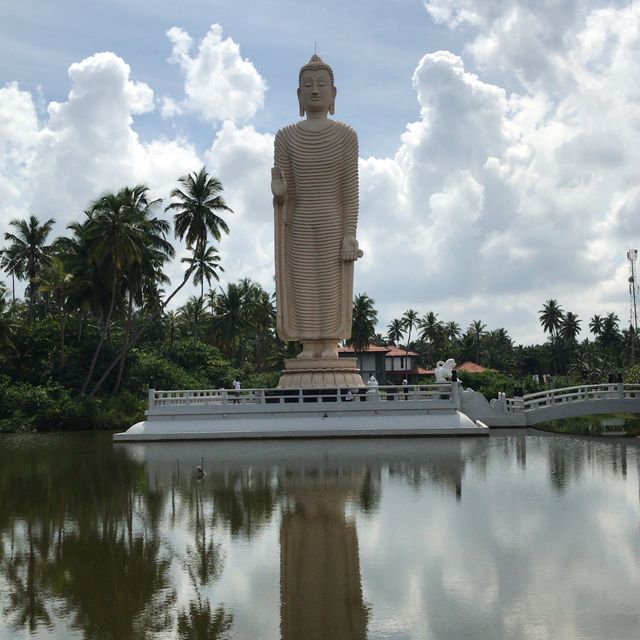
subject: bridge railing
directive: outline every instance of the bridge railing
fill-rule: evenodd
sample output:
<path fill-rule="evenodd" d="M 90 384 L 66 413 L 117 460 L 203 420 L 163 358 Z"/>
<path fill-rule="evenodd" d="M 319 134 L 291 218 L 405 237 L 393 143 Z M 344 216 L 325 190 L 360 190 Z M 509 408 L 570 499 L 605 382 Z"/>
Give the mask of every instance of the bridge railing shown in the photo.
<path fill-rule="evenodd" d="M 537 409 L 562 403 L 586 401 L 620 399 L 618 400 L 640 398 L 640 385 L 634 384 L 627 384 L 614 383 L 610 384 L 583 385 L 565 388 L 554 389 L 528 394 L 522 397 L 505 398 L 505 409 L 507 413 L 520 413 L 524 411 Z"/>
<path fill-rule="evenodd" d="M 351 390 L 350 396 L 347 389 L 324 390 L 306 389 L 251 389 L 231 390 L 227 389 L 211 390 L 161 390 L 149 389 L 148 399 L 150 411 L 164 407 L 227 406 L 273 404 L 342 403 L 350 404 L 355 402 L 370 401 L 405 402 L 420 402 L 431 403 L 431 406 L 459 408 L 459 384 L 412 385 L 405 387 L 398 385 L 381 386 Z"/>

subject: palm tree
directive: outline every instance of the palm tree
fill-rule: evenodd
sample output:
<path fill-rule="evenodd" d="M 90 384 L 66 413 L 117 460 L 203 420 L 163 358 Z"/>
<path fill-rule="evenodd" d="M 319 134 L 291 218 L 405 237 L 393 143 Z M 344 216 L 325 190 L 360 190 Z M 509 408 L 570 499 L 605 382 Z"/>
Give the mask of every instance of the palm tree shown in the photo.
<path fill-rule="evenodd" d="M 599 315 L 595 314 L 590 320 L 589 325 L 589 329 L 596 339 L 600 337 L 603 329 L 603 318 Z"/>
<path fill-rule="evenodd" d="M 52 257 L 44 271 L 39 281 L 39 290 L 50 295 L 54 304 L 57 308 L 59 328 L 59 336 L 60 366 L 63 367 L 65 359 L 65 329 L 66 307 L 69 296 L 74 284 L 73 275 L 66 270 L 63 261 L 58 257 Z"/>
<path fill-rule="evenodd" d="M 110 289 L 109 304 L 102 326 L 101 334 L 81 391 L 85 393 L 92 376 L 116 308 L 118 295 L 122 296 L 125 284 L 124 277 L 129 276 L 128 289 L 134 290 L 135 273 L 162 273 L 163 263 L 175 254 L 173 248 L 166 238 L 168 223 L 152 216 L 153 211 L 160 201 L 148 199 L 149 189 L 146 185 L 138 185 L 132 188 L 125 187 L 115 194 L 109 193 L 102 196 L 92 204 L 84 230 L 84 237 L 89 246 L 88 256 L 109 284 Z M 94 395 L 106 378 L 107 372 L 101 377 L 92 390 L 90 395 Z M 125 350 L 119 356 L 117 362 L 125 357 L 129 347 L 125 346 Z"/>
<path fill-rule="evenodd" d="M 215 316 L 215 310 L 216 302 L 218 294 L 214 289 L 210 289 L 206 294 L 207 302 L 207 308 L 209 309 L 212 316 Z"/>
<path fill-rule="evenodd" d="M 9 275 L 11 275 L 12 285 L 12 303 L 15 303 L 16 299 L 15 288 L 15 277 L 21 278 L 21 272 L 19 268 L 18 247 L 12 245 L 11 247 L 4 249 L 0 252 L 0 267 Z"/>
<path fill-rule="evenodd" d="M 418 326 L 420 330 L 419 336 L 421 341 L 428 344 L 427 356 L 429 360 L 435 360 L 435 354 L 436 346 L 443 334 L 443 324 L 438 318 L 439 315 L 429 310 L 422 318 L 418 320 Z"/>
<path fill-rule="evenodd" d="M 234 356 L 236 364 L 240 364 L 239 350 L 238 348 L 241 336 L 249 326 L 245 293 L 242 286 L 236 283 L 229 283 L 226 290 L 221 290 L 216 303 L 216 315 L 213 320 L 220 347 L 225 356 L 230 357 Z"/>
<path fill-rule="evenodd" d="M 513 348 L 513 343 L 507 331 L 503 328 L 499 328 L 488 333 L 485 338 L 485 344 L 487 356 L 487 366 L 502 371 L 508 370 L 512 367 L 514 359 Z"/>
<path fill-rule="evenodd" d="M 33 319 L 36 299 L 38 278 L 51 250 L 51 246 L 45 244 L 55 221 L 50 219 L 41 224 L 36 217 L 31 215 L 28 222 L 20 219 L 13 219 L 8 224 L 15 229 L 15 233 L 5 232 L 4 239 L 12 243 L 5 250 L 9 256 L 7 266 L 3 261 L 3 269 L 9 267 L 12 273 L 20 279 L 27 279 L 29 283 L 27 287 L 27 296 L 29 300 L 30 314 Z"/>
<path fill-rule="evenodd" d="M 180 316 L 186 320 L 193 327 L 194 333 L 194 340 L 197 340 L 197 329 L 199 320 L 204 310 L 202 297 L 191 296 L 184 305 L 179 308 Z"/>
<path fill-rule="evenodd" d="M 461 336 L 461 330 L 460 326 L 457 322 L 453 321 L 448 321 L 444 326 L 444 332 L 446 337 L 451 343 L 455 343 Z"/>
<path fill-rule="evenodd" d="M 418 312 L 412 309 L 408 309 L 402 316 L 402 321 L 404 329 L 408 331 L 408 335 L 405 353 L 405 378 L 408 378 L 408 352 L 410 347 L 411 339 L 411 334 L 413 329 L 416 325 L 418 320 Z"/>
<path fill-rule="evenodd" d="M 580 332 L 581 328 L 581 321 L 577 316 L 577 315 L 571 312 L 567 312 L 561 320 L 559 331 L 560 336 L 567 342 L 571 343 L 575 343 L 577 336 Z"/>
<path fill-rule="evenodd" d="M 395 345 L 398 345 L 404 334 L 404 329 L 403 325 L 402 320 L 398 319 L 393 319 L 387 328 L 387 337 L 389 341 Z"/>
<path fill-rule="evenodd" d="M 602 330 L 599 340 L 605 352 L 609 357 L 609 362 L 611 365 L 615 364 L 614 354 L 622 339 L 622 336 L 619 329 L 619 317 L 613 312 L 606 315 L 603 319 Z"/>
<path fill-rule="evenodd" d="M 548 332 L 550 335 L 552 348 L 557 365 L 557 357 L 556 340 L 564 315 L 562 308 L 555 299 L 549 299 L 544 304 L 542 309 L 538 311 L 540 322 L 544 332 Z"/>
<path fill-rule="evenodd" d="M 170 350 L 172 350 L 174 345 L 175 337 L 175 333 L 176 323 L 179 316 L 179 312 L 175 311 L 167 311 L 164 315 L 167 323 L 169 327 L 169 338 Z"/>
<path fill-rule="evenodd" d="M 193 173 L 178 179 L 185 190 L 174 189 L 170 195 L 178 201 L 169 205 L 165 210 L 177 210 L 174 219 L 175 236 L 183 239 L 186 235 L 187 245 L 206 244 L 209 232 L 215 239 L 220 239 L 222 231 L 229 233 L 227 223 L 215 213 L 222 210 L 232 212 L 217 193 L 223 189 L 217 178 L 209 177 L 204 168 L 197 174 Z M 128 341 L 105 371 L 92 390 L 91 395 L 95 394 L 110 372 L 121 360 L 155 319 L 160 316 L 169 303 L 185 285 L 191 276 L 191 268 L 187 268 L 182 281 Z"/>
<path fill-rule="evenodd" d="M 6 288 L 4 284 L 0 282 L 0 353 L 4 347 L 5 347 L 15 352 L 15 347 L 12 340 L 12 336 L 13 328 L 11 319 L 6 312 Z"/>
<path fill-rule="evenodd" d="M 255 333 L 255 356 L 256 368 L 259 372 L 263 369 L 265 362 L 265 343 L 269 340 L 274 337 L 274 331 L 276 323 L 276 311 L 274 302 L 274 298 L 261 288 L 258 288 L 256 294 L 248 304 L 248 321 Z"/>
<path fill-rule="evenodd" d="M 179 182 L 183 187 L 172 190 L 170 197 L 176 200 L 166 207 L 167 211 L 176 211 L 174 218 L 175 235 L 181 239 L 186 238 L 187 247 L 191 247 L 205 241 L 209 233 L 219 242 L 222 232 L 229 234 L 228 224 L 217 213 L 221 211 L 233 213 L 219 194 L 223 189 L 219 180 L 208 174 L 204 166 L 198 173 L 194 172 L 179 178 Z"/>
<path fill-rule="evenodd" d="M 479 360 L 481 344 L 482 338 L 485 334 L 486 325 L 479 320 L 473 320 L 469 326 L 468 331 L 471 336 L 473 336 L 473 339 L 475 347 L 475 362 L 480 364 Z"/>
<path fill-rule="evenodd" d="M 195 285 L 200 284 L 200 308 L 204 308 L 204 284 L 205 280 L 210 287 L 211 279 L 219 281 L 218 271 L 225 271 L 220 264 L 220 257 L 218 251 L 213 247 L 201 242 L 191 249 L 192 253 L 191 257 L 182 258 L 180 262 L 188 264 L 193 276 L 193 281 Z M 196 318 L 194 335 L 194 339 L 198 340 L 198 318 Z"/>
<path fill-rule="evenodd" d="M 374 307 L 375 301 L 365 293 L 355 296 L 353 304 L 352 319 L 352 332 L 350 342 L 355 351 L 365 351 L 375 336 L 375 327 L 377 323 L 377 312 Z"/>

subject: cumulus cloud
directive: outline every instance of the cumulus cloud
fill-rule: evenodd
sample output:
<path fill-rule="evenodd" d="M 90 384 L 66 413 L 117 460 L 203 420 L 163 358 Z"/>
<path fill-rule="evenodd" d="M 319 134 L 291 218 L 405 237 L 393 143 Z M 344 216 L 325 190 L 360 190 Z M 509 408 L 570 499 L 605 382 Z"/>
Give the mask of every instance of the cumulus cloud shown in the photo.
<path fill-rule="evenodd" d="M 199 45 L 195 56 L 191 56 L 193 41 L 189 34 L 179 27 L 173 27 L 166 32 L 173 45 L 169 62 L 179 65 L 185 77 L 184 91 L 186 96 L 179 102 L 165 96 L 162 107 L 162 114 L 167 117 L 186 111 L 193 111 L 207 121 L 218 123 L 225 120 L 238 121 L 250 120 L 263 105 L 266 83 L 255 68 L 252 62 L 241 57 L 239 46 L 229 37 L 223 39 L 221 26 L 214 23 Z"/>
<path fill-rule="evenodd" d="M 0 201 L 7 217 L 13 217 L 18 213 L 22 205 L 22 192 L 25 187 L 27 168 L 33 160 L 35 146 L 38 134 L 38 124 L 35 106 L 30 93 L 21 90 L 16 83 L 10 83 L 4 87 L 0 88 Z"/>
<path fill-rule="evenodd" d="M 199 167 L 202 163 L 191 143 L 179 138 L 171 140 L 157 138 L 143 144 L 133 126 L 133 116 L 153 110 L 153 92 L 147 84 L 132 80 L 129 66 L 115 54 L 103 51 L 69 67 L 71 86 L 67 101 L 49 103 L 45 122 L 38 123 L 33 98 L 29 92 L 21 91 L 15 83 L 0 89 L 0 203 L 0 232 L 6 231 L 9 218 L 33 214 L 42 219 L 53 217 L 57 223 L 56 231 L 61 234 L 68 222 L 81 219 L 82 213 L 89 203 L 103 192 L 142 182 L 150 186 L 155 196 L 166 197 L 179 175 Z"/>
<path fill-rule="evenodd" d="M 637 75 L 640 71 L 637 49 L 640 45 L 640 4 L 591 10 L 581 2 L 542 4 L 441 0 L 425 3 L 433 18 L 454 28 L 465 22 L 477 31 L 467 53 L 490 69 L 502 69 L 504 61 L 480 55 L 476 44 L 484 38 L 502 37 L 497 46 L 523 78 L 521 90 L 511 94 L 466 69 L 462 58 L 446 51 L 424 55 L 412 77 L 420 109 L 420 119 L 408 125 L 394 158 L 370 158 L 361 163 L 362 200 L 361 233 L 382 269 L 360 268 L 355 288 L 384 301 L 383 317 L 398 316 L 409 307 L 434 311 L 464 324 L 479 316 L 492 327 L 505 326 L 521 341 L 541 339 L 535 311 L 551 296 L 587 321 L 590 314 L 616 311 L 624 323 L 626 316 L 624 265 L 626 244 L 638 241 L 633 219 L 638 206 L 637 169 L 640 150 Z M 527 21 L 544 53 L 537 72 L 548 62 L 555 73 L 534 73 L 516 59 L 529 48 L 520 31 Z"/>
<path fill-rule="evenodd" d="M 368 292 L 376 301 L 383 332 L 388 322 L 411 307 L 465 325 L 479 317 L 491 327 L 505 326 L 518 341 L 540 341 L 536 311 L 552 296 L 587 322 L 589 315 L 614 311 L 626 318 L 625 251 L 638 240 L 635 222 L 640 201 L 636 167 L 640 164 L 640 57 L 640 3 L 594 8 L 587 2 L 468 0 L 431 0 L 425 4 L 432 17 L 447 28 L 471 30 L 471 39 L 461 57 L 445 50 L 427 53 L 417 64 L 412 80 L 420 116 L 405 129 L 392 156 L 360 158 L 360 238 L 366 257 L 357 264 L 355 290 Z M 50 104 L 44 121 L 39 124 L 32 95 L 11 83 L 0 89 L 0 224 L 23 211 L 65 222 L 77 218 L 88 202 L 102 191 L 145 180 L 159 196 L 167 196 L 177 177 L 204 165 L 221 180 L 234 215 L 229 216 L 232 233 L 220 243 L 228 279 L 250 276 L 272 290 L 273 236 L 269 172 L 273 156 L 273 133 L 258 131 L 249 121 L 264 102 L 265 83 L 252 64 L 241 57 L 238 46 L 215 24 L 197 48 L 187 32 L 174 26 L 168 33 L 173 46 L 171 60 L 185 73 L 185 98 L 162 97 L 158 102 L 163 115 L 195 114 L 217 125 L 212 144 L 202 159 L 187 138 L 140 140 L 135 120 L 154 108 L 153 90 L 133 78 L 127 63 L 113 53 L 96 54 L 70 67 L 70 93 L 64 102 Z M 507 92 L 490 72 L 508 67 L 522 80 Z"/>
<path fill-rule="evenodd" d="M 221 249 L 229 279 L 249 276 L 268 290 L 273 290 L 274 267 L 273 222 L 272 197 L 270 188 L 271 170 L 273 163 L 274 135 L 257 132 L 252 126 L 239 127 L 230 121 L 225 121 L 217 133 L 209 151 L 205 154 L 207 165 L 223 184 L 225 201 L 233 208 L 234 214 L 228 218 L 233 229 L 232 233 L 221 242 Z"/>

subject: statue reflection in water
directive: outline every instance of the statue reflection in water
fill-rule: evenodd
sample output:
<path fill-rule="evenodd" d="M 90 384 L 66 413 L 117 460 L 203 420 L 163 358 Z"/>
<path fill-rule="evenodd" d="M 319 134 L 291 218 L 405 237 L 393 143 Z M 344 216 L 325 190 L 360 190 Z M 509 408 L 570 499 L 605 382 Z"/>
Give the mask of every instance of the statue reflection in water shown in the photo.
<path fill-rule="evenodd" d="M 161 444 L 149 443 L 136 448 L 146 465 L 150 482 L 169 487 L 174 479 L 166 476 L 179 459 L 181 468 L 194 469 L 204 456 L 208 476 L 201 482 L 185 478 L 182 493 L 195 485 L 208 509 L 233 537 L 251 539 L 262 529 L 279 519 L 280 565 L 280 637 L 284 640 L 365 640 L 372 613 L 364 598 L 359 549 L 357 514 L 375 514 L 380 501 L 383 476 L 418 487 L 437 485 L 454 500 L 462 499 L 462 478 L 466 461 L 483 453 L 487 443 L 475 441 L 464 446 L 460 440 L 432 441 L 406 439 L 395 441 L 327 441 L 312 447 L 308 442 L 214 443 L 177 443 L 169 449 Z M 214 607 L 202 613 L 203 599 L 191 604 L 189 613 L 192 626 L 204 619 L 213 622 Z M 247 614 L 229 607 L 219 619 L 226 632 Z M 194 593 L 205 593 L 198 585 L 194 585 Z"/>
<path fill-rule="evenodd" d="M 368 611 L 363 601 L 356 523 L 345 515 L 345 502 L 359 497 L 365 472 L 344 474 L 338 471 L 317 471 L 312 473 L 288 474 L 283 484 L 289 501 L 283 515 L 280 533 L 281 555 L 281 636 L 283 640 L 308 639 L 358 640 L 366 637 Z"/>

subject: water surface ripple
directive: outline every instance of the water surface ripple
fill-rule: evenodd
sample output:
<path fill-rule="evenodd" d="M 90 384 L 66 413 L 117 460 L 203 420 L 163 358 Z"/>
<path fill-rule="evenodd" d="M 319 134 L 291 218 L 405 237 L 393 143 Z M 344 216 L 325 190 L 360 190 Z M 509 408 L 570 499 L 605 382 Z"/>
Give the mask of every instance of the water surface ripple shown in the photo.
<path fill-rule="evenodd" d="M 638 439 L 555 436 L 534 431 L 495 432 L 488 438 L 385 439 L 248 442 L 113 444 L 108 433 L 0 436 L 0 638 L 183 639 L 410 640 L 637 639 L 640 626 L 640 448 Z"/>

